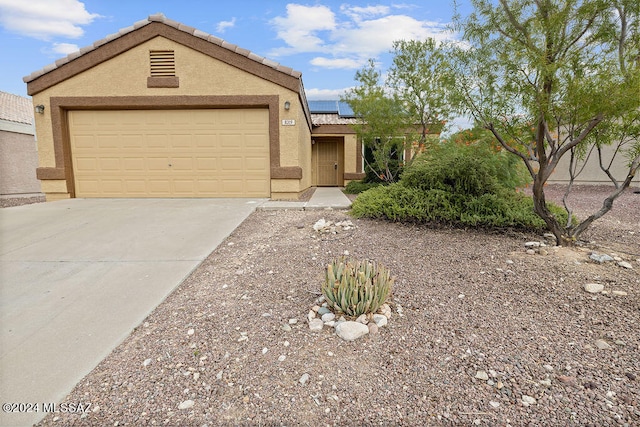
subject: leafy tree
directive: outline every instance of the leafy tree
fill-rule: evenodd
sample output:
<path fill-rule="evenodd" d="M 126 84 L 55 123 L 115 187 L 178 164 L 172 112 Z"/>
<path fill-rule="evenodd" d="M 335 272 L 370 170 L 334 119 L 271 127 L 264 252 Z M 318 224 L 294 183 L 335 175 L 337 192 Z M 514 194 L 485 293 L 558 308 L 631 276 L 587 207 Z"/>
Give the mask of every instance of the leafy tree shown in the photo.
<path fill-rule="evenodd" d="M 441 129 L 445 122 L 451 119 L 453 110 L 448 98 L 451 81 L 446 65 L 447 51 L 445 47 L 439 44 L 431 38 L 422 41 L 414 40 L 401 40 L 393 42 L 393 64 L 389 71 L 388 84 L 392 92 L 397 99 L 405 108 L 411 122 L 420 125 L 420 138 L 418 142 L 421 149 L 428 142 L 427 135 L 432 129 Z"/>
<path fill-rule="evenodd" d="M 376 69 L 374 60 L 370 60 L 364 68 L 356 73 L 355 79 L 359 85 L 347 92 L 343 99 L 348 102 L 361 121 L 356 127 L 356 131 L 366 145 L 372 150 L 374 161 L 366 166 L 385 181 L 393 182 L 398 179 L 402 166 L 399 162 L 409 143 L 415 143 L 412 150 L 421 152 L 429 141 L 427 134 L 441 130 L 445 121 L 451 117 L 452 109 L 447 99 L 447 95 L 450 82 L 447 71 L 445 49 L 432 39 L 420 40 L 400 40 L 393 43 L 393 62 L 385 82 L 381 82 L 381 72 Z"/>
<path fill-rule="evenodd" d="M 359 120 L 354 127 L 358 135 L 371 152 L 373 157 L 372 161 L 367 161 L 365 167 L 382 181 L 393 182 L 397 180 L 399 172 L 398 160 L 401 156 L 405 145 L 403 131 L 407 120 L 403 109 L 394 97 L 387 95 L 384 87 L 380 84 L 381 72 L 376 69 L 375 63 L 371 58 L 365 67 L 356 72 L 355 80 L 360 84 L 347 92 L 342 100 L 348 102 Z"/>
<path fill-rule="evenodd" d="M 638 131 L 638 114 L 640 110 L 640 45 L 639 36 L 640 2 L 635 0 L 472 0 L 475 10 L 463 24 L 465 46 L 458 49 L 454 68 L 458 98 L 465 110 L 494 135 L 504 149 L 522 159 L 533 181 L 533 208 L 554 234 L 561 245 L 572 245 L 589 225 L 610 210 L 614 201 L 631 183 L 640 165 L 640 135 Z M 579 223 L 564 222 L 548 208 L 543 187 L 563 156 L 571 156 L 571 178 L 575 179 L 579 161 L 584 161 L 587 153 L 610 144 L 618 144 L 617 154 L 627 155 L 629 169 L 626 178 L 620 182 L 609 173 L 615 188 L 604 201 L 601 208 Z"/>

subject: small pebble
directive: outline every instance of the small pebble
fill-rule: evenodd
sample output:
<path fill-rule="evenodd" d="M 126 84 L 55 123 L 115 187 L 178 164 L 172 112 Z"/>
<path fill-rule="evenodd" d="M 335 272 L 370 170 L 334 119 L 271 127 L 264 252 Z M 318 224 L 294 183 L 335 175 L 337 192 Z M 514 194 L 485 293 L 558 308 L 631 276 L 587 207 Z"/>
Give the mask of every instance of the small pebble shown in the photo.
<path fill-rule="evenodd" d="M 488 374 L 484 371 L 477 371 L 475 378 L 486 381 L 489 379 Z"/>
<path fill-rule="evenodd" d="M 300 378 L 299 380 L 300 384 L 304 386 L 308 381 L 310 377 L 308 373 L 304 373 Z"/>
<path fill-rule="evenodd" d="M 178 407 L 179 410 L 189 409 L 193 407 L 195 403 L 193 400 L 188 400 L 181 402 Z"/>

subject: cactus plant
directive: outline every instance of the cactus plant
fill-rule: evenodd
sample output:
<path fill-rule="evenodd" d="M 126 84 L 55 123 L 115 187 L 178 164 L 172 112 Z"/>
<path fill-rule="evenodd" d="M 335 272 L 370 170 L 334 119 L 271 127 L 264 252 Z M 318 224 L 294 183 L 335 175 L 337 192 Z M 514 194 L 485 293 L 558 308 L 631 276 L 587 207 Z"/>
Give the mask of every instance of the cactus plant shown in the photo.
<path fill-rule="evenodd" d="M 395 278 L 390 276 L 389 270 L 380 264 L 368 260 L 360 261 L 351 261 L 343 257 L 335 260 L 327 266 L 325 280 L 322 288 L 322 292 L 330 308 L 349 317 L 357 317 L 362 314 L 375 313 L 381 305 L 385 303 L 390 294 Z"/>

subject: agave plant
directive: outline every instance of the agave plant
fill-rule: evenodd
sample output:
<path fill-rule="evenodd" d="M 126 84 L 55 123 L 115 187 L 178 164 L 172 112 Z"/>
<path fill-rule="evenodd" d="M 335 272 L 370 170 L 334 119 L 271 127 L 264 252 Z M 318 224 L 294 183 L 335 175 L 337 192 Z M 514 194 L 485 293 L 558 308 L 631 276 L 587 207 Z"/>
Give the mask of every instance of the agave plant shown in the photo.
<path fill-rule="evenodd" d="M 389 270 L 380 264 L 368 260 L 360 261 L 351 261 L 343 257 L 335 260 L 327 266 L 325 281 L 322 287 L 322 292 L 329 306 L 339 313 L 343 313 L 347 316 L 357 317 L 362 314 L 375 313 L 388 298 L 395 278 L 390 276 Z"/>

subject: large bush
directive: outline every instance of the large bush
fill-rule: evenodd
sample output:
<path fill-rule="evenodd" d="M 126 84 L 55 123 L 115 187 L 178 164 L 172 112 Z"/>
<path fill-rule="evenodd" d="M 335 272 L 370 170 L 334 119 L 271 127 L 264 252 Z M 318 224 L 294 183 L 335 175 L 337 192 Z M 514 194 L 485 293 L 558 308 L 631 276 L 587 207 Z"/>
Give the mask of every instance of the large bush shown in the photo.
<path fill-rule="evenodd" d="M 358 180 L 356 181 L 350 181 L 346 186 L 344 192 L 347 194 L 358 194 L 365 191 L 383 184 L 379 182 L 366 182 L 363 180 Z"/>
<path fill-rule="evenodd" d="M 525 185 L 527 175 L 522 171 L 520 163 L 512 161 L 512 157 L 503 153 L 487 138 L 480 138 L 472 142 L 455 134 L 452 138 L 417 158 L 405 170 L 399 183 L 371 189 L 360 194 L 352 205 L 352 214 L 357 217 L 385 218 L 394 221 L 426 222 L 478 227 L 511 227 L 534 230 L 543 230 L 547 226 L 534 212 L 531 198 L 517 192 L 516 187 Z M 550 208 L 561 221 L 566 221 L 566 213 L 559 207 L 549 204 Z M 466 138 L 477 138 L 477 134 L 470 133 Z"/>

